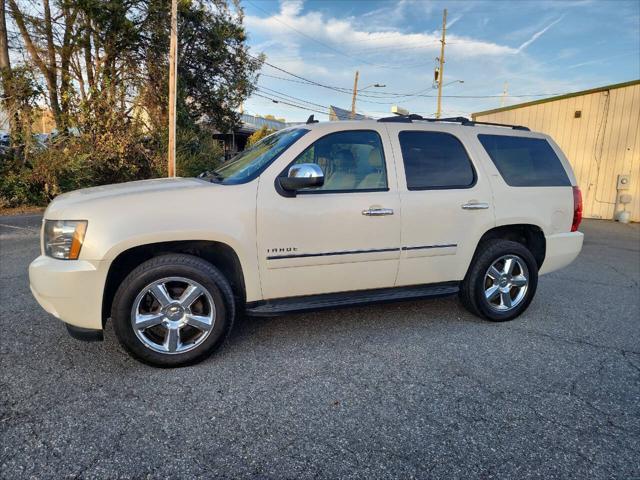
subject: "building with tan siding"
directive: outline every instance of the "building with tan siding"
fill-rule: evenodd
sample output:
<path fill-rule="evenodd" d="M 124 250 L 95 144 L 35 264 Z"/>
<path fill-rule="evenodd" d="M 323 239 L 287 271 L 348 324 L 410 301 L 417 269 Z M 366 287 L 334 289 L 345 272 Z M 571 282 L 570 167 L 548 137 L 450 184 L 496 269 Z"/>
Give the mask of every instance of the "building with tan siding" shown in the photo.
<path fill-rule="evenodd" d="M 473 120 L 520 125 L 548 134 L 559 144 L 571 163 L 583 195 L 584 203 L 584 216 L 590 218 L 613 219 L 617 211 L 625 209 L 631 212 L 631 221 L 640 221 L 640 80 L 631 81 L 476 113 L 472 113 Z M 619 189 L 619 177 L 625 174 L 628 179 L 627 188 Z M 620 202 L 620 195 L 631 195 L 631 202 L 624 207 Z"/>

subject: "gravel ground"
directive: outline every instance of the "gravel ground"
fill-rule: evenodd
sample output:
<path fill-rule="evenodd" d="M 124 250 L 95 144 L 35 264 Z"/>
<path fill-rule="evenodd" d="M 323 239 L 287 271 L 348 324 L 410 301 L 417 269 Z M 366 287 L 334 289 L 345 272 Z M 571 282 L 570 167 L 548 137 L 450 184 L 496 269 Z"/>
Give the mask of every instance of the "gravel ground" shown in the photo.
<path fill-rule="evenodd" d="M 537 296 L 526 314 L 512 322 L 497 325 L 480 321 L 463 310 L 455 298 L 413 302 L 240 321 L 227 346 L 214 357 L 194 367 L 174 370 L 152 369 L 129 358 L 118 345 L 109 324 L 104 343 L 81 343 L 69 337 L 62 324 L 41 310 L 29 292 L 26 266 L 38 253 L 37 231 L 39 215 L 0 218 L 0 478 L 255 478 L 259 479 L 312 478 L 577 478 L 640 478 L 640 225 L 623 225 L 601 221 L 585 221 L 582 230 L 587 234 L 583 254 L 568 268 L 541 278 Z"/>

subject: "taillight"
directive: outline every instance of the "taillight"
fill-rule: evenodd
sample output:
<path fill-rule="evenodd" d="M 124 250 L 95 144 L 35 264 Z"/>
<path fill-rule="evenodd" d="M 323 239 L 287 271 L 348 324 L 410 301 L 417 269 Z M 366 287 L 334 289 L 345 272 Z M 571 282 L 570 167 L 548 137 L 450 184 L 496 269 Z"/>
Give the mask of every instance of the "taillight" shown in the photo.
<path fill-rule="evenodd" d="M 571 232 L 577 231 L 581 222 L 582 218 L 583 207 L 582 196 L 581 192 L 578 186 L 573 186 L 573 190 L 574 210 Z"/>

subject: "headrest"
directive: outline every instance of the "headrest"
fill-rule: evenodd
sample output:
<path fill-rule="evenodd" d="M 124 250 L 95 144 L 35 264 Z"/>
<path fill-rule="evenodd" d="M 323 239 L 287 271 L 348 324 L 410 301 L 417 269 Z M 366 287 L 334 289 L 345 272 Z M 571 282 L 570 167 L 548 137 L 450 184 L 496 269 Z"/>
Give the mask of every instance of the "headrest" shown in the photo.
<path fill-rule="evenodd" d="M 383 164 L 382 158 L 379 149 L 375 148 L 373 149 L 372 149 L 369 155 L 368 161 L 370 166 L 378 168 Z"/>
<path fill-rule="evenodd" d="M 353 164 L 354 160 L 353 154 L 348 150 L 344 149 L 340 150 L 335 154 L 334 159 L 338 162 L 346 162 L 349 164 Z"/>

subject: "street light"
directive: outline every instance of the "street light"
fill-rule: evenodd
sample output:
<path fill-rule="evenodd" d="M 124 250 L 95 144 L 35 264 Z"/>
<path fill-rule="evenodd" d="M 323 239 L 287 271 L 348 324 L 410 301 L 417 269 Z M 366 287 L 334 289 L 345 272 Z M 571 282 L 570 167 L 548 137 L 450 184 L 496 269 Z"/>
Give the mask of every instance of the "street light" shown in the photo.
<path fill-rule="evenodd" d="M 443 88 L 452 84 L 459 83 L 463 84 L 464 82 L 464 80 L 454 80 L 452 81 L 442 85 Z M 434 89 L 438 88 L 438 82 L 437 80 L 433 86 Z"/>
<path fill-rule="evenodd" d="M 383 88 L 387 86 L 384 84 L 375 83 L 367 86 L 358 90 L 360 92 L 372 87 L 379 88 Z"/>
<path fill-rule="evenodd" d="M 371 87 L 381 88 L 387 85 L 376 83 L 372 84 L 365 87 L 359 90 L 357 86 L 358 84 L 359 73 L 360 72 L 356 71 L 354 83 L 353 94 L 352 99 L 351 118 L 354 119 L 356 114 L 356 99 L 358 91 L 363 91 Z"/>

